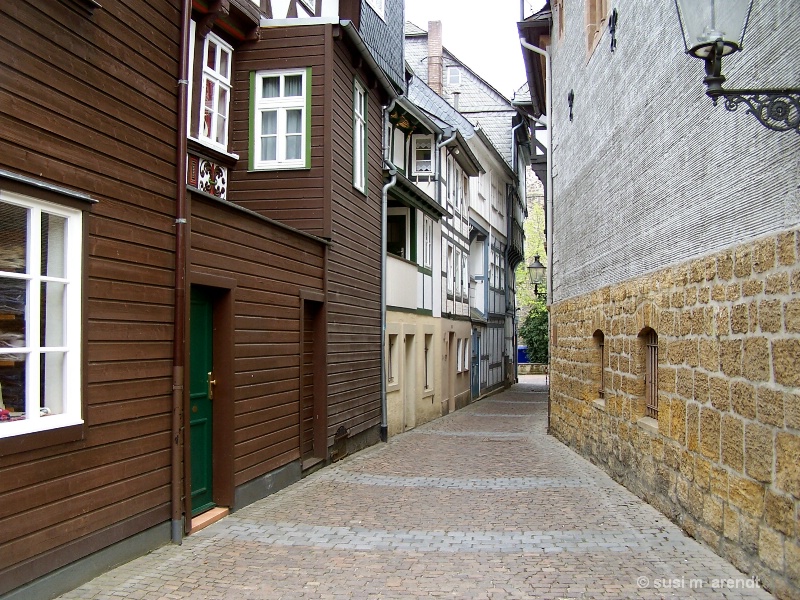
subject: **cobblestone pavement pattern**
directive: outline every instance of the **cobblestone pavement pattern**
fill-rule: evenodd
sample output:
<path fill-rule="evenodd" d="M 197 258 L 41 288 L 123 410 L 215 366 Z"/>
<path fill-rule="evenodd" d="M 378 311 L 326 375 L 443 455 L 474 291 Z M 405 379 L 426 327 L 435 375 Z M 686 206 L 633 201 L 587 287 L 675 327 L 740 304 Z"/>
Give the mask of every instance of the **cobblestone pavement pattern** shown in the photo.
<path fill-rule="evenodd" d="M 101 576 L 60 598 L 64 600 L 141 599 L 243 600 L 312 598 L 331 599 L 412 598 L 536 598 L 551 599 L 772 598 L 734 567 L 686 535 L 669 520 L 546 433 L 546 389 L 533 377 L 522 377 L 522 384 L 354 455 L 228 517 L 185 539 L 181 546 L 168 545 Z"/>

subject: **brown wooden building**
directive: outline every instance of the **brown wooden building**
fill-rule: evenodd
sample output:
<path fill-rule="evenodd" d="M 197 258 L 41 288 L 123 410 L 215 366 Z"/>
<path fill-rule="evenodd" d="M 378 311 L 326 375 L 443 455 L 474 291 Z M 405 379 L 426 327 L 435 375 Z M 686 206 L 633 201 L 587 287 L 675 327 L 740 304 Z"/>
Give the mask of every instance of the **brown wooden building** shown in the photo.
<path fill-rule="evenodd" d="M 251 1 L 127 0 L 99 5 L 91 0 L 28 0 L 0 4 L 0 513 L 0 598 L 46 597 L 72 587 L 108 566 L 190 532 L 192 518 L 216 506 L 233 511 L 301 477 L 304 471 L 378 439 L 380 420 L 380 255 L 383 113 L 397 80 L 386 75 L 403 57 L 375 45 L 398 14 L 402 46 L 402 3 L 386 2 L 377 17 L 371 1 Z M 285 23 L 296 16 L 310 19 L 302 26 Z"/>

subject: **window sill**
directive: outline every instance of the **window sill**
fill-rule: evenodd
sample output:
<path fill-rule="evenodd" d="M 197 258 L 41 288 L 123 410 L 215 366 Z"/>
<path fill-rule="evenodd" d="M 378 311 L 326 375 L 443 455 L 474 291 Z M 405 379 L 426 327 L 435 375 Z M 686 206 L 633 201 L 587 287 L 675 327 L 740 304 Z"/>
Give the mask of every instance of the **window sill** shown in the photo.
<path fill-rule="evenodd" d="M 400 385 L 399 381 L 398 381 L 393 380 L 386 384 L 386 391 L 387 393 L 397 391 L 400 389 Z"/>
<path fill-rule="evenodd" d="M 604 412 L 606 411 L 606 402 L 604 398 L 598 398 L 593 401 L 593 406 L 599 410 L 600 410 Z"/>
<path fill-rule="evenodd" d="M 220 149 L 203 140 L 196 138 L 188 137 L 187 142 L 188 150 L 192 153 L 209 160 L 221 163 L 227 166 L 234 166 L 239 159 L 239 155 L 227 152 Z"/>
<path fill-rule="evenodd" d="M 84 423 L 78 423 L 40 431 L 27 432 L 7 437 L 0 438 L 0 457 L 9 455 L 81 440 L 84 433 Z"/>
<path fill-rule="evenodd" d="M 311 169 L 310 165 L 304 164 L 300 165 L 296 164 L 276 164 L 272 165 L 256 165 L 247 171 L 251 173 L 262 172 L 287 171 L 293 170 L 295 171 L 304 170 L 309 170 Z"/>
<path fill-rule="evenodd" d="M 642 429 L 650 433 L 655 434 L 659 433 L 658 421 L 652 418 L 648 417 L 643 417 L 637 420 L 637 425 Z"/>

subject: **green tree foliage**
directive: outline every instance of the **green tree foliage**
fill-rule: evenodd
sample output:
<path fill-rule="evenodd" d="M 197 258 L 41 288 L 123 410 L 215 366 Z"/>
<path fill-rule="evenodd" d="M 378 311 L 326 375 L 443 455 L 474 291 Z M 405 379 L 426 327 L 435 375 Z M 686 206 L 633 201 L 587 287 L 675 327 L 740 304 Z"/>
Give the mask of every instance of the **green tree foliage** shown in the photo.
<path fill-rule="evenodd" d="M 532 363 L 548 363 L 548 313 L 547 308 L 543 300 L 536 299 L 531 302 L 530 309 L 519 330 L 519 335 L 523 343 L 527 345 L 528 360 Z"/>

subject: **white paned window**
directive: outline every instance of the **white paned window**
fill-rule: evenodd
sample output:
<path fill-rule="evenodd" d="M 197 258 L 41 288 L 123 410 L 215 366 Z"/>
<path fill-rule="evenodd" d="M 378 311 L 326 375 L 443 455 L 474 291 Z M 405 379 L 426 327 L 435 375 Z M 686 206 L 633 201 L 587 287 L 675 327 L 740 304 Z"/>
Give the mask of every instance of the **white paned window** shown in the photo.
<path fill-rule="evenodd" d="M 366 193 L 367 169 L 367 94 L 363 86 L 357 80 L 354 81 L 353 108 L 353 185 L 363 193 Z"/>
<path fill-rule="evenodd" d="M 433 155 L 432 151 L 433 139 L 431 136 L 414 136 L 414 146 L 412 158 L 412 172 L 416 175 L 431 175 L 433 172 Z"/>
<path fill-rule="evenodd" d="M 385 0 L 367 0 L 367 4 L 377 13 L 380 18 L 385 20 Z"/>
<path fill-rule="evenodd" d="M 466 298 L 467 296 L 468 286 L 469 280 L 467 255 L 466 254 L 462 256 L 462 263 L 461 267 L 462 275 L 462 287 L 461 292 L 463 297 Z"/>
<path fill-rule="evenodd" d="M 423 236 L 424 240 L 423 247 L 423 267 L 428 268 L 432 268 L 433 246 L 433 220 L 426 216 L 423 222 Z"/>
<path fill-rule="evenodd" d="M 0 190 L 0 438 L 82 424 L 81 407 L 81 316 L 82 214 L 78 211 Z"/>
<path fill-rule="evenodd" d="M 446 289 L 448 294 L 452 294 L 453 290 L 453 247 L 448 243 L 447 245 L 445 266 L 446 270 Z"/>
<path fill-rule="evenodd" d="M 202 98 L 200 130 L 200 139 L 226 152 L 228 143 L 228 129 L 231 89 L 231 68 L 232 48 L 216 35 L 209 33 L 205 38 L 203 58 Z"/>
<path fill-rule="evenodd" d="M 457 86 L 461 84 L 461 71 L 459 67 L 452 66 L 447 68 L 447 86 Z"/>
<path fill-rule="evenodd" d="M 310 126 L 310 111 L 308 107 L 310 80 L 310 69 L 285 71 L 265 71 L 253 73 L 253 88 L 254 95 L 252 123 L 253 127 L 252 170 L 264 169 L 305 168 L 310 166 L 309 146 Z"/>
<path fill-rule="evenodd" d="M 453 270 L 454 274 L 454 289 L 456 294 L 459 295 L 461 294 L 461 283 L 462 279 L 461 274 L 462 274 L 461 267 L 461 251 L 457 249 L 454 258 Z"/>
<path fill-rule="evenodd" d="M 460 337 L 457 341 L 457 372 L 461 372 L 463 369 L 462 359 L 463 355 L 463 342 Z"/>

